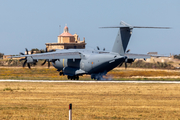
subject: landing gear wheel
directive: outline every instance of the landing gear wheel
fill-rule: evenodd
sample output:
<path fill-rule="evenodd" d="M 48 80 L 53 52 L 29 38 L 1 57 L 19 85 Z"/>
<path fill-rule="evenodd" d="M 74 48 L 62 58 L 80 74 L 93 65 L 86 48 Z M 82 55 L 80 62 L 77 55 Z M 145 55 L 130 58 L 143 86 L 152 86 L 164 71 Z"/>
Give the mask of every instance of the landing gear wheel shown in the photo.
<path fill-rule="evenodd" d="M 59 74 L 60 76 L 65 74 L 62 73 L 64 72 L 60 72 Z"/>
<path fill-rule="evenodd" d="M 100 77 L 97 77 L 97 80 L 101 80 Z"/>
<path fill-rule="evenodd" d="M 79 80 L 79 76 L 77 75 L 78 76 L 74 76 L 76 80 Z"/>
<path fill-rule="evenodd" d="M 77 80 L 79 80 L 79 76 L 77 76 Z"/>
<path fill-rule="evenodd" d="M 72 80 L 73 78 L 73 76 L 67 76 L 69 77 L 67 78 Z"/>
<path fill-rule="evenodd" d="M 95 75 L 91 75 L 91 79 L 95 80 Z"/>

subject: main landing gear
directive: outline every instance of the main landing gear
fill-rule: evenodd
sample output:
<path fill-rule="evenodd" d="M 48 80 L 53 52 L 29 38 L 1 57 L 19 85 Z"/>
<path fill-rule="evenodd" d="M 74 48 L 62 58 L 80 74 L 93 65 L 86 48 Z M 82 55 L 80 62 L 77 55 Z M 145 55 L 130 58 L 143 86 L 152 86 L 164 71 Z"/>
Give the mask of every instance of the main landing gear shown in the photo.
<path fill-rule="evenodd" d="M 106 80 L 102 77 L 107 74 L 106 73 L 105 71 L 104 73 L 92 74 L 91 75 L 91 79 L 98 80 Z"/>
<path fill-rule="evenodd" d="M 102 76 L 95 75 L 91 75 L 91 79 L 97 80 L 101 80 Z"/>
<path fill-rule="evenodd" d="M 68 76 L 67 75 L 68 79 L 75 80 L 79 80 L 79 76 L 77 75 L 73 76 Z"/>

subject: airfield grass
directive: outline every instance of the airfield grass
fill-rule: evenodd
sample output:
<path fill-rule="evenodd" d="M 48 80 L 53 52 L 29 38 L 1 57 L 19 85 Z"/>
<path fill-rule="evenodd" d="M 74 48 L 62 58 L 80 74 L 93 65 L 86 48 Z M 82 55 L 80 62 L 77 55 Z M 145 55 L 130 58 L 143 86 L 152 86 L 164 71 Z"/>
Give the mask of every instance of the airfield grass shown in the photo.
<path fill-rule="evenodd" d="M 130 68 L 126 69 L 122 68 L 117 68 L 109 72 L 108 73 L 106 77 L 107 79 L 112 80 L 180 80 L 180 70 L 171 70 L 153 69 L 138 69 Z M 57 72 L 55 68 L 48 68 L 50 69 L 43 67 L 36 67 L 31 69 L 19 67 L 1 67 L 0 70 L 0 79 L 15 79 L 20 80 L 18 79 L 27 80 L 67 80 L 67 76 L 60 76 L 58 70 Z M 80 76 L 80 80 L 91 80 L 90 75 L 83 75 L 85 76 Z"/>
<path fill-rule="evenodd" d="M 155 120 L 159 119 L 168 120 L 176 120 L 180 119 L 180 89 L 179 84 L 139 84 L 131 83 L 133 84 L 121 83 L 32 83 L 4 82 L 0 82 L 0 119 L 14 120 L 18 119 L 19 120 L 67 120 L 69 115 L 69 104 L 72 103 L 72 116 L 73 120 L 101 120 L 138 119 L 148 119 Z"/>

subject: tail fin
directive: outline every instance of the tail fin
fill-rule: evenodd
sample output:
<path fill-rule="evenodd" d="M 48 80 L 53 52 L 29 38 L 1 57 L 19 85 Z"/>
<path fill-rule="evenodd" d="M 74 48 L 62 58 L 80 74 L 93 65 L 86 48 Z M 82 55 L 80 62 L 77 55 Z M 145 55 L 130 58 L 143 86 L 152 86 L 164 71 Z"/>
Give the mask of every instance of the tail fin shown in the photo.
<path fill-rule="evenodd" d="M 112 51 L 113 52 L 119 53 L 120 55 L 124 56 L 125 52 L 131 36 L 133 28 L 152 28 L 165 29 L 169 29 L 169 27 L 146 27 L 136 26 L 132 26 L 122 21 L 120 22 L 120 26 L 103 27 L 101 28 L 119 28 L 119 30 L 115 41 L 114 44 Z"/>
<path fill-rule="evenodd" d="M 119 54 L 123 56 L 124 55 L 128 44 L 132 33 L 132 29 L 134 28 L 131 28 L 131 26 L 123 22 L 119 23 L 125 27 L 120 27 L 115 41 L 114 44 L 112 51 L 113 52 L 119 53 Z"/>

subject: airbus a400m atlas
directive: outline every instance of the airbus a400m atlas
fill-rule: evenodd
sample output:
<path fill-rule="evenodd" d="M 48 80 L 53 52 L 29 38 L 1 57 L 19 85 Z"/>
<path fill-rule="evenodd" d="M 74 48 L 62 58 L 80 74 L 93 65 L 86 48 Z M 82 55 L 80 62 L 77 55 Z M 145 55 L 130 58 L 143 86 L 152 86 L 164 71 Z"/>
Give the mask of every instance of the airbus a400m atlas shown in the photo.
<path fill-rule="evenodd" d="M 35 54 L 27 55 L 21 53 L 21 55 L 15 57 L 24 57 L 26 58 L 20 60 L 25 60 L 23 67 L 24 67 L 26 63 L 30 69 L 30 64 L 36 64 L 37 61 L 43 59 L 48 62 L 49 66 L 51 61 L 53 65 L 60 73 L 60 75 L 67 75 L 68 79 L 75 79 L 79 80 L 79 76 L 84 75 L 82 74 L 87 74 L 91 75 L 91 79 L 95 79 L 98 80 L 102 79 L 103 75 L 104 75 L 111 70 L 119 65 L 121 66 L 124 62 L 126 68 L 127 64 L 126 66 L 127 63 L 132 63 L 137 58 L 141 58 L 145 59 L 150 57 L 149 55 L 135 54 L 130 54 L 126 53 L 126 50 L 133 28 L 152 28 L 165 29 L 169 29 L 166 27 L 148 27 L 132 26 L 124 22 L 121 22 L 119 26 L 103 27 L 104 28 L 118 28 L 119 30 L 116 38 L 111 52 L 102 51 L 98 50 L 75 49 L 71 49 L 57 50 L 53 52 Z"/>

